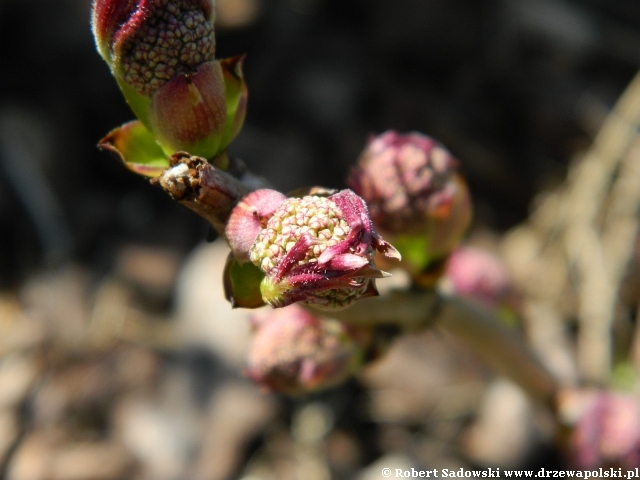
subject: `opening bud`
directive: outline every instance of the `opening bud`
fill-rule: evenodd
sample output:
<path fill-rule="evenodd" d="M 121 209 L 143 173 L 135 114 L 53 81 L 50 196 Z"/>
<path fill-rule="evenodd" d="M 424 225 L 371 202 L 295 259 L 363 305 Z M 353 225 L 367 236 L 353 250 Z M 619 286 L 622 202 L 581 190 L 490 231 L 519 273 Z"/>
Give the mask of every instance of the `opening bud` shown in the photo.
<path fill-rule="evenodd" d="M 225 228 L 225 233 L 235 257 L 241 264 L 250 261 L 249 253 L 261 230 L 265 227 L 268 220 L 287 197 L 278 191 L 267 189 L 261 189 L 252 192 L 245 196 L 233 210 Z"/>
<path fill-rule="evenodd" d="M 375 226 L 399 248 L 405 258 L 412 263 L 416 270 L 421 270 L 432 261 L 446 256 L 462 237 L 470 222 L 472 209 L 469 191 L 462 177 L 457 171 L 458 163 L 446 149 L 430 137 L 417 133 L 401 135 L 394 131 L 387 131 L 379 136 L 372 138 L 361 155 L 358 165 L 352 170 L 348 180 L 349 186 L 367 202 Z"/>
<path fill-rule="evenodd" d="M 282 307 L 299 301 L 327 308 L 344 308 L 360 298 L 377 294 L 373 279 L 389 275 L 376 268 L 373 258 L 376 250 L 391 258 L 400 258 L 399 253 L 373 230 L 366 206 L 363 200 L 350 190 L 345 190 L 329 196 L 310 195 L 284 199 L 274 208 L 270 202 L 276 195 L 256 192 L 254 197 L 248 196 L 232 211 L 227 230 L 227 236 L 237 259 L 241 261 L 247 258 L 264 273 L 260 288 L 263 300 L 274 307 Z"/>

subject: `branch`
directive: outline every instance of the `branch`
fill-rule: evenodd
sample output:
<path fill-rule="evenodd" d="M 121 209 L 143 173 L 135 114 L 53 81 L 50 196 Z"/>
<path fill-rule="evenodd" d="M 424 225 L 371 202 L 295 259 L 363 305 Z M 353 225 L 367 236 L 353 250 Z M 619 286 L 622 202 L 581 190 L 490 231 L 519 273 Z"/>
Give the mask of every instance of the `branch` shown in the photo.
<path fill-rule="evenodd" d="M 176 152 L 170 159 L 171 167 L 164 171 L 162 175 L 151 180 L 152 184 L 160 186 L 164 190 L 176 201 L 203 217 L 214 227 L 223 238 L 225 225 L 231 211 L 243 197 L 252 191 L 261 188 L 269 188 L 266 181 L 251 174 L 241 160 L 235 159 L 229 160 L 228 173 L 215 167 L 204 158 L 192 156 L 184 152 Z"/>
<path fill-rule="evenodd" d="M 434 292 L 416 291 L 394 291 L 384 296 L 364 299 L 347 309 L 330 313 L 333 317 L 355 326 L 390 325 L 398 325 L 408 331 L 435 325 L 451 333 L 474 349 L 481 358 L 499 373 L 512 380 L 538 401 L 553 409 L 557 386 L 553 378 L 533 357 L 523 339 L 512 330 L 508 330 L 499 322 L 494 312 L 471 302 L 455 297 L 440 295 Z"/>
<path fill-rule="evenodd" d="M 365 299 L 342 311 L 332 312 L 331 316 L 352 325 L 363 326 L 388 325 L 399 325 L 405 330 L 415 330 L 436 324 L 469 344 L 487 363 L 519 385 L 534 398 L 548 405 L 552 405 L 557 387 L 550 374 L 537 363 L 520 337 L 500 324 L 493 312 L 461 299 L 439 295 L 432 291 L 414 290 L 410 291 L 394 291 L 384 296 Z M 266 187 L 264 181 L 251 175 L 240 161 L 230 162 L 229 172 L 222 171 L 203 159 L 180 152 L 171 157 L 171 166 L 159 178 L 152 181 L 170 194 L 175 200 L 208 220 L 223 237 L 225 224 L 231 211 L 244 196 L 253 190 Z"/>

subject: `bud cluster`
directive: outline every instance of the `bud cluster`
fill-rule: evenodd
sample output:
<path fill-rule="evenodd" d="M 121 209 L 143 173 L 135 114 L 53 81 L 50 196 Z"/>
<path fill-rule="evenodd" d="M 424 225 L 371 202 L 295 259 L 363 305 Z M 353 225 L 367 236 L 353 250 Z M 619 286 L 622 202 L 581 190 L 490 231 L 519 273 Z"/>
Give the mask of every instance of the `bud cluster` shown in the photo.
<path fill-rule="evenodd" d="M 351 176 L 350 181 L 352 188 L 366 199 L 374 221 L 383 231 L 409 233 L 423 233 L 426 227 L 424 219 L 430 209 L 437 206 L 437 194 L 446 188 L 457 162 L 446 150 L 431 138 L 419 134 L 399 135 L 394 132 L 388 132 L 371 140 Z"/>
<path fill-rule="evenodd" d="M 344 308 L 360 298 L 377 294 L 373 279 L 388 275 L 376 268 L 373 258 L 376 250 L 390 257 L 399 258 L 397 251 L 374 232 L 363 200 L 348 189 L 329 196 L 309 195 L 298 198 L 278 199 L 277 193 L 269 190 L 259 190 L 249 195 L 233 210 L 225 231 L 235 257 L 240 261 L 249 260 L 266 274 L 260 286 L 263 300 L 275 307 L 282 307 L 299 301 L 327 308 Z"/>
<path fill-rule="evenodd" d="M 449 281 L 454 292 L 461 297 L 473 298 L 490 307 L 498 306 L 501 301 L 505 300 L 510 290 L 510 283 L 509 274 L 506 266 L 498 256 L 478 248 L 463 246 L 455 249 L 447 260 L 445 279 Z"/>
<path fill-rule="evenodd" d="M 305 256 L 298 261 L 298 266 L 310 262 L 317 262 L 318 257 L 329 247 L 334 246 L 345 240 L 350 228 L 343 215 L 334 202 L 327 198 L 316 196 L 308 196 L 301 198 L 290 198 L 284 201 L 268 221 L 256 240 L 250 251 L 250 258 L 253 263 L 267 273 L 277 266 L 284 255 L 292 250 L 298 239 L 305 235 L 310 235 L 319 241 L 305 252 Z"/>
<path fill-rule="evenodd" d="M 301 258 L 296 262 L 297 267 L 308 263 L 317 263 L 319 258 L 329 247 L 333 247 L 346 240 L 350 228 L 341 211 L 331 199 L 317 196 L 309 196 L 301 198 L 291 198 L 286 200 L 273 215 L 259 235 L 250 252 L 251 261 L 268 275 L 281 264 L 285 255 L 291 252 L 301 238 L 307 235 L 318 241 L 311 241 L 308 249 L 300 254 Z M 368 278 L 352 278 L 351 283 L 345 288 L 332 288 L 328 290 L 319 290 L 315 292 L 316 302 L 335 308 L 344 308 L 363 295 L 369 287 Z M 373 249 L 369 248 L 365 255 L 370 265 L 373 260 Z"/>
<path fill-rule="evenodd" d="M 350 187 L 368 203 L 375 227 L 396 244 L 408 261 L 414 263 L 409 270 L 420 271 L 433 261 L 444 258 L 462 237 L 471 219 L 471 204 L 468 189 L 457 169 L 458 163 L 446 149 L 432 138 L 418 133 L 401 135 L 394 131 L 389 131 L 371 139 L 360 157 L 358 166 L 353 169 L 348 180 Z M 421 255 L 415 253 L 419 248 L 423 251 Z"/>
<path fill-rule="evenodd" d="M 126 38 L 121 48 L 123 79 L 141 95 L 150 96 L 158 89 L 178 74 L 194 71 L 200 64 L 214 59 L 215 43 L 212 18 L 206 18 L 200 0 L 157 0 L 148 4 L 147 16 L 144 22 L 131 38 Z"/>

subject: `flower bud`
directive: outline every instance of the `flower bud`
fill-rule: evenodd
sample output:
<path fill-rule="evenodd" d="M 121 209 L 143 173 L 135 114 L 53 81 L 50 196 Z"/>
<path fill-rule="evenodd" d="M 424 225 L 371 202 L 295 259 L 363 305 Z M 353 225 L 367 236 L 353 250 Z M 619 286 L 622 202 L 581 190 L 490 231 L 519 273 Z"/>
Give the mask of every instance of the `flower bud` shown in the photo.
<path fill-rule="evenodd" d="M 604 391 L 573 390 L 562 392 L 559 398 L 559 410 L 561 418 L 576 425 L 569 439 L 571 461 L 577 468 L 590 469 L 601 467 L 620 467 L 628 469 L 640 467 L 640 402 L 635 395 L 616 393 Z"/>
<path fill-rule="evenodd" d="M 335 386 L 348 378 L 362 363 L 364 356 L 364 334 L 348 327 L 336 320 L 319 318 L 297 305 L 291 306 L 271 312 L 267 318 L 255 323 L 256 331 L 248 357 L 247 375 L 265 388 L 287 394 L 295 395 Z"/>
<path fill-rule="evenodd" d="M 274 210 L 270 200 L 261 205 L 251 206 L 252 199 L 249 195 L 232 211 L 228 225 L 233 227 L 233 233 L 229 227 L 226 232 L 233 251 L 240 261 L 248 257 L 265 275 L 260 287 L 264 301 L 274 307 L 282 307 L 300 301 L 326 308 L 344 308 L 360 298 L 377 294 L 373 279 L 389 275 L 377 269 L 373 260 L 375 250 L 389 257 L 399 258 L 398 252 L 372 229 L 366 206 L 362 199 L 349 190 L 344 190 L 336 194 L 326 197 L 315 195 L 284 199 Z M 266 196 L 265 190 L 259 192 L 254 201 Z M 258 233 L 252 223 L 259 222 L 260 228 Z M 247 225 L 247 228 L 236 228 L 237 225 Z"/>
<path fill-rule="evenodd" d="M 454 250 L 450 256 L 447 263 L 445 277 L 451 284 L 452 289 L 457 295 L 474 299 L 490 307 L 496 307 L 504 300 L 510 288 L 509 275 L 503 262 L 495 255 L 477 248 L 462 246 Z"/>
<path fill-rule="evenodd" d="M 241 200 L 235 208 L 227 223 L 225 230 L 225 234 L 229 241 L 233 253 L 236 259 L 242 263 L 249 261 L 249 253 L 256 239 L 268 220 L 287 197 L 278 191 L 267 189 L 260 189 L 250 193 Z"/>
<path fill-rule="evenodd" d="M 398 247 L 407 260 L 415 260 L 417 270 L 424 268 L 432 261 L 446 256 L 462 237 L 471 219 L 471 202 L 467 187 L 461 176 L 456 170 L 457 162 L 446 149 L 431 138 L 417 133 L 400 135 L 394 131 L 389 131 L 370 140 L 360 158 L 358 166 L 353 169 L 348 180 L 349 186 L 367 202 L 375 226 Z M 415 251 L 416 247 L 421 250 L 419 256 Z"/>
<path fill-rule="evenodd" d="M 93 18 L 93 28 L 99 51 L 115 73 L 141 95 L 149 97 L 157 90 L 177 75 L 191 72 L 203 63 L 213 60 L 215 52 L 214 21 L 214 6 L 212 0 L 97 0 L 94 5 Z"/>
<path fill-rule="evenodd" d="M 134 113 L 153 135 L 167 155 L 181 150 L 210 159 L 224 150 L 238 132 L 245 115 L 247 93 L 241 70 L 243 58 L 215 61 L 214 8 L 212 0 L 96 0 L 93 12 L 93 29 L 99 52 L 108 63 Z"/>

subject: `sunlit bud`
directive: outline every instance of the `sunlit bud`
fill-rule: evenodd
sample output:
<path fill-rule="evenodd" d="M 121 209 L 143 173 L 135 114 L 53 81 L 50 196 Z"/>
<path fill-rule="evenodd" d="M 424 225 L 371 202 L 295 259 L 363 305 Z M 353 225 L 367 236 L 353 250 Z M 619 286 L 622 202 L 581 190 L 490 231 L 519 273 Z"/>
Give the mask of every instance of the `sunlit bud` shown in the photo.
<path fill-rule="evenodd" d="M 247 92 L 242 73 L 242 57 L 219 61 L 215 60 L 214 7 L 212 0 L 98 0 L 94 3 L 93 18 L 93 29 L 99 51 L 109 65 L 133 111 L 167 154 L 183 151 L 210 159 L 222 152 L 240 130 L 246 111 Z"/>
<path fill-rule="evenodd" d="M 457 171 L 457 162 L 447 150 L 430 137 L 417 133 L 401 135 L 393 131 L 389 131 L 370 140 L 348 180 L 350 187 L 367 202 L 375 227 L 394 243 L 406 259 L 427 265 L 430 261 L 445 257 L 461 238 L 471 221 L 471 203 L 467 185 Z M 421 255 L 416 254 L 415 249 L 421 249 Z"/>
<path fill-rule="evenodd" d="M 389 257 L 399 258 L 398 252 L 372 229 L 366 206 L 362 199 L 348 189 L 326 197 L 313 195 L 285 199 L 269 216 L 262 217 L 260 230 L 254 240 L 248 253 L 250 260 L 265 273 L 260 287 L 264 301 L 274 307 L 282 307 L 299 301 L 327 308 L 344 308 L 360 298 L 377 294 L 373 279 L 389 275 L 377 269 L 373 260 L 374 253 L 378 251 Z M 246 209 L 235 208 L 231 215 L 230 222 L 235 222 L 234 216 L 246 216 Z M 234 251 L 238 250 L 230 238 Z"/>
<path fill-rule="evenodd" d="M 319 318 L 297 305 L 292 305 L 285 308 L 272 311 L 268 317 L 256 322 L 255 336 L 249 352 L 247 374 L 251 378 L 267 389 L 293 395 L 303 394 L 337 385 L 354 373 L 361 364 L 364 356 L 364 349 L 360 332 L 349 328 L 336 320 Z"/>
<path fill-rule="evenodd" d="M 215 48 L 214 25 L 214 6 L 212 0 L 97 0 L 94 5 L 92 26 L 99 52 L 111 67 L 115 75 L 121 78 L 140 95 L 148 97 L 177 75 L 190 73 L 203 63 L 214 60 Z"/>

